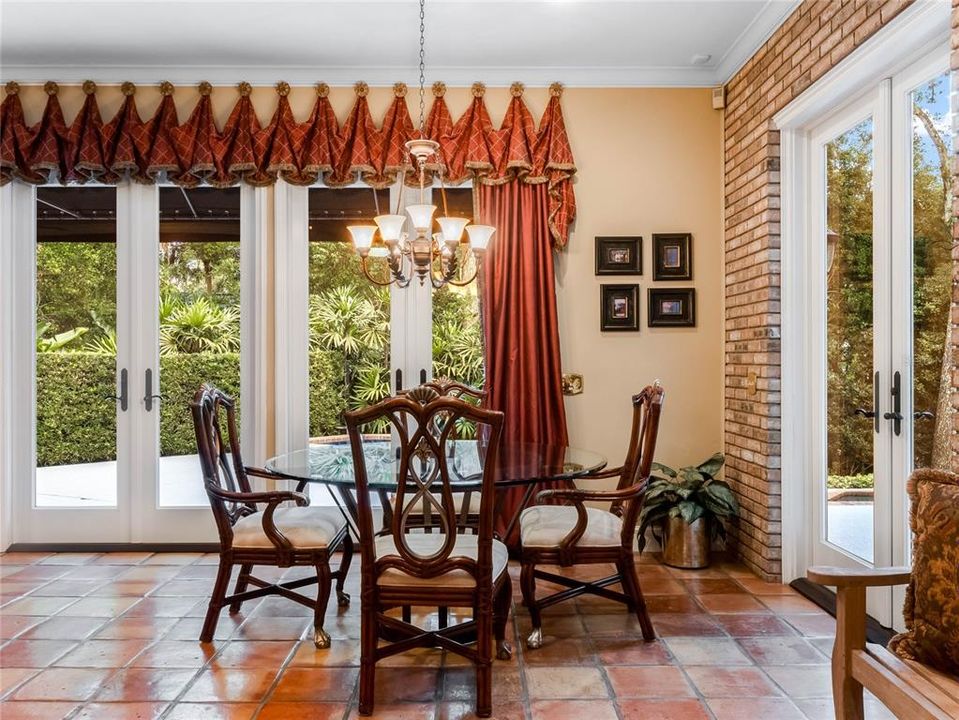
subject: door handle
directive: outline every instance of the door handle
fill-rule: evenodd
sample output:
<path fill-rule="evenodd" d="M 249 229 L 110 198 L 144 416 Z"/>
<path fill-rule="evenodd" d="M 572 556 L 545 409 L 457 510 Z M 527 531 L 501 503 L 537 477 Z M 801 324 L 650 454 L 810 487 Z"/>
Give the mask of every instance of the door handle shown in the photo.
<path fill-rule="evenodd" d="M 856 408 L 853 414 L 866 418 L 875 418 L 877 413 L 873 410 L 868 410 L 865 408 Z"/>
<path fill-rule="evenodd" d="M 120 370 L 120 394 L 118 395 L 109 394 L 104 396 L 105 399 L 117 401 L 119 402 L 121 411 L 127 411 L 128 407 L 128 372 L 126 368 Z"/>
<path fill-rule="evenodd" d="M 901 411 L 901 375 L 899 371 L 895 371 L 893 378 L 893 382 L 891 392 L 893 399 L 893 411 L 882 414 L 884 419 L 893 421 L 893 431 L 896 436 L 901 435 L 901 426 L 903 418 Z"/>
<path fill-rule="evenodd" d="M 914 413 L 914 420 L 926 419 L 930 420 L 935 418 L 935 414 L 930 411 L 918 411 Z"/>
<path fill-rule="evenodd" d="M 145 372 L 145 394 L 143 398 L 146 411 L 152 411 L 154 403 L 153 402 L 154 399 L 161 400 L 163 399 L 161 394 L 154 394 L 152 387 L 153 383 L 152 381 L 153 371 L 149 367 Z"/>

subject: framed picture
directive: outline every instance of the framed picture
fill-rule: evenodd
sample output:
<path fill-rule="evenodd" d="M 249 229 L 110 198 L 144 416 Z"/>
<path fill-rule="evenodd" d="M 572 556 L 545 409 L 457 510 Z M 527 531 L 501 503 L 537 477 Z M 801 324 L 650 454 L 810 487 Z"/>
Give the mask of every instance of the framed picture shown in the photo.
<path fill-rule="evenodd" d="M 668 234 L 653 234 L 652 238 L 654 261 L 654 280 L 692 280 L 692 257 L 691 234 L 687 233 L 670 233 Z"/>
<path fill-rule="evenodd" d="M 637 284 L 616 285 L 602 284 L 601 289 L 601 331 L 639 331 L 638 313 L 639 288 Z"/>
<path fill-rule="evenodd" d="M 685 289 L 650 289 L 648 300 L 648 326 L 653 327 L 695 327 L 695 290 L 691 288 Z"/>
<path fill-rule="evenodd" d="M 638 236 L 628 237 L 595 237 L 595 275 L 637 275 L 642 273 L 642 237 Z"/>

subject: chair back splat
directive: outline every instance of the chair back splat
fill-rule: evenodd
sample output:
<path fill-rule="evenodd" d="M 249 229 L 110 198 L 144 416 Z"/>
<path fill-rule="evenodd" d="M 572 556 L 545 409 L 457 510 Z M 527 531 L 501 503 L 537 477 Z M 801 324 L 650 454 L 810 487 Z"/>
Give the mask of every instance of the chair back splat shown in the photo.
<path fill-rule="evenodd" d="M 632 397 L 633 414 L 629 445 L 617 486 L 617 490 L 626 491 L 640 485 L 641 492 L 629 498 L 613 501 L 611 511 L 622 516 L 623 520 L 622 539 L 632 543 L 646 487 L 650 477 L 656 447 L 660 417 L 664 398 L 664 389 L 657 381 Z"/>

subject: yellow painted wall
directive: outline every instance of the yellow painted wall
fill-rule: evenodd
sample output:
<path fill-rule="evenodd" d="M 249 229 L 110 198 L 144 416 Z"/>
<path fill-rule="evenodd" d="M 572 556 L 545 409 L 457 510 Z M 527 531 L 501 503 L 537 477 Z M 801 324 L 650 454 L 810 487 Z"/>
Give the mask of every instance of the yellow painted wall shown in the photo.
<path fill-rule="evenodd" d="M 563 109 L 578 169 L 575 186 L 578 214 L 568 249 L 557 257 L 557 291 L 564 370 L 584 374 L 585 392 L 566 401 L 571 443 L 604 452 L 615 465 L 622 459 L 630 423 L 630 395 L 659 377 L 668 391 L 657 458 L 668 464 L 691 464 L 722 448 L 723 299 L 721 113 L 711 109 L 709 89 L 569 89 L 564 92 Z M 693 329 L 651 329 L 646 326 L 648 289 L 652 284 L 651 236 L 652 232 L 692 232 L 695 275 L 691 283 L 670 283 L 677 286 L 693 285 L 697 291 L 697 327 Z M 594 272 L 594 235 L 634 235 L 643 235 L 644 274 L 637 277 L 595 277 Z M 639 333 L 600 333 L 599 287 L 602 282 L 639 282 L 641 329 Z M 39 119 L 46 97 L 40 86 L 26 86 L 20 92 L 29 124 Z M 289 100 L 298 121 L 306 118 L 316 96 L 312 88 L 293 88 Z M 213 90 L 216 121 L 221 127 L 238 95 L 233 87 Z M 255 88 L 252 97 L 262 123 L 267 123 L 275 105 L 275 91 L 268 87 Z M 485 98 L 494 123 L 498 123 L 510 99 L 507 88 L 490 88 Z M 107 120 L 123 102 L 117 85 L 98 88 L 99 105 Z M 84 100 L 79 86 L 61 87 L 60 98 L 68 124 Z M 332 88 L 330 98 L 341 121 L 346 118 L 355 96 L 351 87 Z M 149 117 L 160 102 L 158 89 L 144 86 L 135 95 L 142 116 Z M 369 102 L 374 119 L 380 120 L 392 97 L 390 88 L 371 88 Z M 455 119 L 472 99 L 468 88 L 449 88 L 446 98 Z M 182 87 L 174 95 L 182 122 L 195 104 L 197 93 L 194 87 Z M 526 91 L 526 100 L 537 121 L 548 101 L 545 88 L 533 88 Z M 412 88 L 408 100 L 415 121 L 419 100 Z"/>

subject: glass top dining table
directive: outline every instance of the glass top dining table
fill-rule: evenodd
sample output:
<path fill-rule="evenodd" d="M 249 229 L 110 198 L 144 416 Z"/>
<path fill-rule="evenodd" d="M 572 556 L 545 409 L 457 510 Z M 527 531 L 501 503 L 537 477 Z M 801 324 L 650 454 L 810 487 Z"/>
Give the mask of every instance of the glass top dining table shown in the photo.
<path fill-rule="evenodd" d="M 494 470 L 494 480 L 497 491 L 495 514 L 505 526 L 503 537 L 509 537 L 515 527 L 519 514 L 531 501 L 536 490 L 542 483 L 572 480 L 603 469 L 607 463 L 606 456 L 590 450 L 549 443 L 524 443 L 503 441 L 500 445 Z M 356 487 L 351 447 L 348 438 L 312 442 L 308 448 L 276 456 L 267 461 L 265 469 L 279 478 L 296 481 L 301 491 L 307 484 L 327 485 L 331 495 L 356 530 L 357 510 L 352 491 Z M 476 440 L 463 439 L 448 442 L 446 447 L 451 489 L 458 491 L 478 490 L 482 483 L 482 473 L 486 454 L 482 445 Z M 396 449 L 387 436 L 380 439 L 365 439 L 364 449 L 369 489 L 389 493 L 396 490 L 399 464 Z M 503 504 L 507 495 L 513 495 L 520 501 Z M 514 510 L 505 518 L 505 504 Z"/>
<path fill-rule="evenodd" d="M 498 487 L 508 487 L 541 482 L 573 479 L 604 468 L 608 460 L 602 455 L 589 450 L 556 444 L 501 442 L 493 476 Z M 270 472 L 285 479 L 336 486 L 351 487 L 356 484 L 350 443 L 346 439 L 312 444 L 306 449 L 280 455 L 268 460 L 265 467 Z M 481 484 L 485 453 L 476 440 L 455 440 L 447 443 L 447 463 L 450 473 L 450 483 L 454 490 L 478 489 Z M 365 441 L 364 447 L 369 489 L 390 491 L 396 489 L 396 476 L 399 465 L 395 450 L 388 438 Z"/>

